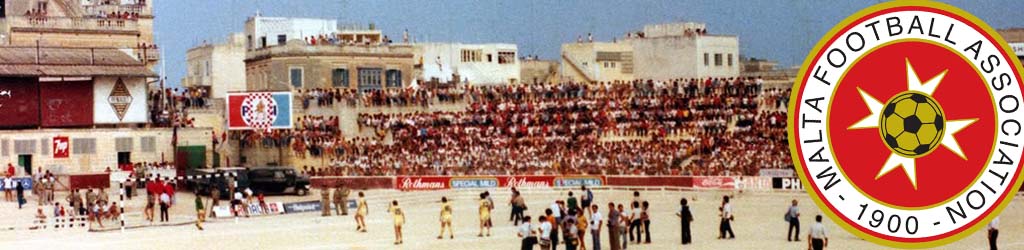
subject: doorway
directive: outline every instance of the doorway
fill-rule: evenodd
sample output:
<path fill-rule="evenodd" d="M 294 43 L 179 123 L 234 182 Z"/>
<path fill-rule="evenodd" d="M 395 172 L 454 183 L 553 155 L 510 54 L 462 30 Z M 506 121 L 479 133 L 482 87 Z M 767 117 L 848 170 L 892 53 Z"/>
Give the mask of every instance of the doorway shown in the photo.
<path fill-rule="evenodd" d="M 18 155 L 18 164 L 23 167 L 26 174 L 27 175 L 31 176 L 33 174 L 32 169 L 32 155 Z"/>
<path fill-rule="evenodd" d="M 130 164 L 132 163 L 131 161 L 130 152 L 118 152 L 117 155 L 117 162 L 118 166 L 121 166 L 126 164 Z"/>

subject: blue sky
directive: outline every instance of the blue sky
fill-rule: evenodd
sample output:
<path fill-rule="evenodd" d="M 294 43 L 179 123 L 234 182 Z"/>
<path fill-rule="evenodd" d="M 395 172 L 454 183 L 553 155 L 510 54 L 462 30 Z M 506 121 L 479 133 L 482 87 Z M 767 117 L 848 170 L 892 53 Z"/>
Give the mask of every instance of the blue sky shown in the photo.
<path fill-rule="evenodd" d="M 420 41 L 501 42 L 518 44 L 520 55 L 538 55 L 544 59 L 557 59 L 561 43 L 575 41 L 577 36 L 592 32 L 596 40 L 610 40 L 627 32 L 641 29 L 644 24 L 689 21 L 706 22 L 711 33 L 737 35 L 740 39 L 741 55 L 776 60 L 783 66 L 799 65 L 816 41 L 835 24 L 850 14 L 880 1 L 830 1 L 776 0 L 737 1 L 727 0 L 683 1 L 561 0 L 557 1 L 523 0 L 508 1 L 492 0 L 419 1 L 381 0 L 366 1 L 326 0 L 160 0 L 155 2 L 155 36 L 164 53 L 163 57 L 169 84 L 176 85 L 186 73 L 185 52 L 205 40 L 222 41 L 229 33 L 242 31 L 245 20 L 259 11 L 265 16 L 303 17 L 336 19 L 343 24 L 374 24 L 395 40 L 400 39 L 403 30 L 407 29 Z M 1024 0 L 982 1 L 956 0 L 947 2 L 974 14 L 995 28 L 1024 27 L 1020 13 L 1024 8 Z"/>

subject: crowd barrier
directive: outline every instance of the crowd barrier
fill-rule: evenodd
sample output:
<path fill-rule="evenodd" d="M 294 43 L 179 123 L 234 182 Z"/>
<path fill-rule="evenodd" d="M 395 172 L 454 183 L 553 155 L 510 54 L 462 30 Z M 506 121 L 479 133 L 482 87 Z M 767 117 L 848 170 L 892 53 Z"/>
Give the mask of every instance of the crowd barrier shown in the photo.
<path fill-rule="evenodd" d="M 498 175 L 494 176 L 419 176 L 367 177 L 345 176 L 311 177 L 311 184 L 314 189 L 338 187 L 343 184 L 348 187 L 356 189 L 394 189 L 404 191 L 437 190 L 505 188 L 577 187 L 581 186 L 598 187 L 668 187 L 684 189 L 740 189 L 754 191 L 789 190 L 802 190 L 800 179 L 795 177 L 746 176 L 741 177 L 731 176 L 637 176 L 615 175 L 572 175 L 566 176 L 544 175 Z"/>
<path fill-rule="evenodd" d="M 110 178 L 109 173 L 98 173 L 94 174 L 77 174 L 68 176 L 69 180 L 69 187 L 73 189 L 101 189 L 110 188 Z"/>
<path fill-rule="evenodd" d="M 606 176 L 607 181 L 607 185 L 612 186 L 657 186 L 680 187 L 688 188 L 693 187 L 693 181 L 694 177 L 690 176 Z"/>
<path fill-rule="evenodd" d="M 337 176 L 330 176 L 326 177 L 310 177 L 310 184 L 314 189 L 327 188 L 334 188 L 339 187 L 342 185 L 353 188 L 368 189 L 388 189 L 394 187 L 394 177 L 388 177 L 384 176 L 376 177 Z"/>

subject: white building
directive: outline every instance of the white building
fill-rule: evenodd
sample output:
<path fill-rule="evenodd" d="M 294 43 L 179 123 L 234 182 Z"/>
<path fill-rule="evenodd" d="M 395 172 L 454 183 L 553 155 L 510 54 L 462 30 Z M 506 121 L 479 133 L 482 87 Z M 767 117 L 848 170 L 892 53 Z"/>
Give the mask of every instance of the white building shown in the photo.
<path fill-rule="evenodd" d="M 473 44 L 451 43 L 418 43 L 413 45 L 417 61 L 422 67 L 422 73 L 420 79 L 427 81 L 435 80 L 443 82 L 454 80 L 453 76 L 457 75 L 460 81 L 478 85 L 483 84 L 515 84 L 519 82 L 520 72 L 520 63 L 517 57 L 517 44 Z"/>
<path fill-rule="evenodd" d="M 739 56 L 739 42 L 737 36 L 707 34 L 705 25 L 701 23 L 670 23 L 668 24 L 646 25 L 643 29 L 643 37 L 631 37 L 626 40 L 634 49 L 634 61 L 636 65 L 635 77 L 639 79 L 653 79 L 662 80 L 676 78 L 705 77 L 737 77 L 740 71 Z"/>
<path fill-rule="evenodd" d="M 282 17 L 274 17 L 252 16 L 246 22 L 244 31 L 246 42 L 245 46 L 250 50 L 261 48 L 285 45 L 290 40 L 305 40 L 310 37 L 324 36 L 342 41 L 349 41 L 371 43 L 378 43 L 382 41 L 381 31 L 375 29 L 372 24 L 367 28 L 350 25 L 339 26 L 337 20 L 331 19 L 298 18 Z"/>
<path fill-rule="evenodd" d="M 282 45 L 286 44 L 288 40 L 295 39 L 301 40 L 309 36 L 328 35 L 335 34 L 337 30 L 337 21 L 332 19 L 293 18 L 253 16 L 249 18 L 245 24 L 246 46 L 250 50 L 259 48 Z"/>
<path fill-rule="evenodd" d="M 225 42 L 214 44 L 204 44 L 187 50 L 187 75 L 182 81 L 182 87 L 201 87 L 206 88 L 212 98 L 224 98 L 227 92 L 246 91 L 245 75 L 245 65 L 244 61 L 246 50 L 244 46 L 244 35 L 240 33 L 235 33 L 230 35 Z"/>
<path fill-rule="evenodd" d="M 646 25 L 641 32 L 630 33 L 626 38 L 612 42 L 597 42 L 585 41 L 563 44 L 561 72 L 564 78 L 584 82 L 603 82 L 620 80 L 646 79 L 661 80 L 680 78 L 721 77 L 738 77 L 740 72 L 738 37 L 729 35 L 713 35 L 706 32 L 705 24 L 688 22 L 651 25 Z"/>

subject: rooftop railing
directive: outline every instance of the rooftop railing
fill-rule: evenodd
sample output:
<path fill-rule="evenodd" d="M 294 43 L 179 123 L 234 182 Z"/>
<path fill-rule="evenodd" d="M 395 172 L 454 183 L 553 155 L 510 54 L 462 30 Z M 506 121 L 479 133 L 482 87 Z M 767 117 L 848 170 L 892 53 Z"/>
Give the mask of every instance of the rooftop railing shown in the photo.
<path fill-rule="evenodd" d="M 48 17 L 26 16 L 7 16 L 9 26 L 13 29 L 23 28 L 40 29 L 69 30 L 104 31 L 138 31 L 138 22 L 132 19 L 100 18 L 68 17 Z"/>

